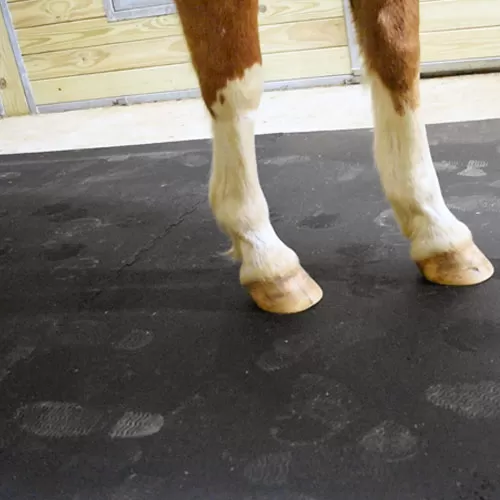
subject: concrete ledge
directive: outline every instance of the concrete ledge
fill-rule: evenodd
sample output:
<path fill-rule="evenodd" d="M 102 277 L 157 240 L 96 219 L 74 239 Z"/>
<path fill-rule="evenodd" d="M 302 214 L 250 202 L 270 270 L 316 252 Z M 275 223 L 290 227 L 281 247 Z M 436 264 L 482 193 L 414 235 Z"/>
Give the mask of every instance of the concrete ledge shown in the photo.
<path fill-rule="evenodd" d="M 202 103 L 199 99 L 182 101 L 154 103 L 120 107 L 93 109 L 43 115 L 8 118 L 0 121 L 0 154 L 11 154 L 93 148 L 124 145 L 147 144 L 199 139 L 210 137 L 210 121 Z M 262 134 L 369 128 L 373 125 L 368 88 L 360 85 L 320 88 L 270 92 L 264 95 L 258 118 L 257 133 Z M 497 95 L 500 84 L 500 73 L 430 79 L 422 81 L 422 102 L 427 123 L 446 123 L 500 118 L 500 100 Z"/>

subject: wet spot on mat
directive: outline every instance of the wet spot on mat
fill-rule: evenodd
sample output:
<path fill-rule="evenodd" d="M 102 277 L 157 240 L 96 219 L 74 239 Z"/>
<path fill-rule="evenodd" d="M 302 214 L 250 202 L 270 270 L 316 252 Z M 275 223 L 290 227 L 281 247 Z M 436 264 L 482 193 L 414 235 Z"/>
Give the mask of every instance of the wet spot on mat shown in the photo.
<path fill-rule="evenodd" d="M 320 212 L 322 213 L 313 214 L 301 220 L 299 224 L 299 227 L 314 229 L 327 229 L 331 228 L 335 226 L 339 218 L 339 214 L 329 214 Z"/>
<path fill-rule="evenodd" d="M 52 242 L 45 245 L 45 248 L 42 253 L 45 259 L 51 261 L 57 261 L 69 259 L 78 256 L 86 247 L 86 245 L 79 243 L 67 243 L 57 244 Z"/>
<path fill-rule="evenodd" d="M 194 167 L 201 167 L 206 166 L 210 164 L 210 157 L 206 155 L 197 154 L 193 153 L 188 153 L 178 157 L 178 161 L 183 164 L 182 165 L 193 168 Z"/>
<path fill-rule="evenodd" d="M 46 205 L 33 213 L 34 216 L 45 216 L 52 222 L 65 222 L 77 219 L 85 218 L 88 214 L 88 210 L 82 207 L 74 207 L 68 203 L 62 202 Z"/>

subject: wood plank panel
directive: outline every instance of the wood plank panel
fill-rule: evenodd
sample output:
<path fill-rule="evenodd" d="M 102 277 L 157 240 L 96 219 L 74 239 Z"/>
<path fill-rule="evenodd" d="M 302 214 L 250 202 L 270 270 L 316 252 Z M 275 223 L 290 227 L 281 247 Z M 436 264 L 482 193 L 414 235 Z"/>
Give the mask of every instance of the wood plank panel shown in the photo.
<path fill-rule="evenodd" d="M 18 37 L 23 55 L 88 47 L 159 38 L 181 34 L 182 32 L 177 15 L 172 15 L 109 23 L 105 17 L 18 29 Z M 437 0 L 421 3 L 421 31 L 426 32 L 491 26 L 500 25 L 500 9 L 494 9 L 492 4 L 498 0 Z M 310 8 L 294 9 L 294 21 L 311 20 L 321 16 L 327 17 L 339 12 L 342 14 L 340 3 L 314 2 Z M 291 5 L 290 0 L 273 0 L 271 9 L 260 15 L 260 24 L 280 24 L 293 17 L 283 5 Z M 20 0 L 25 4 L 31 0 Z M 76 4 L 81 0 L 75 0 Z"/>
<path fill-rule="evenodd" d="M 142 69 L 135 69 L 129 70 L 35 81 L 32 86 L 37 105 L 138 94 L 145 94 L 158 92 L 182 90 L 198 87 L 198 82 L 190 63 Z M 296 52 L 270 54 L 264 55 L 264 68 L 266 81 L 271 81 L 296 78 L 313 77 L 344 74 L 350 73 L 350 61 L 347 47 L 330 48 Z"/>
<path fill-rule="evenodd" d="M 183 36 L 174 36 L 165 38 L 127 43 L 123 43 L 83 49 L 61 51 L 23 56 L 31 80 L 38 80 L 129 69 L 177 64 L 190 61 L 187 47 Z M 347 45 L 344 20 L 340 18 L 265 26 L 260 27 L 262 49 L 263 53 L 270 53 L 296 51 Z"/>
<path fill-rule="evenodd" d="M 321 19 L 335 17 L 340 17 L 344 16 L 342 0 L 260 0 L 260 7 L 259 22 L 262 24 L 275 24 L 284 23 L 307 20 Z"/>
<path fill-rule="evenodd" d="M 496 26 L 500 25 L 500 6 L 497 0 L 438 0 L 440 1 L 423 2 L 420 9 L 421 13 L 421 32 L 427 32 L 451 30 L 458 29 Z"/>
<path fill-rule="evenodd" d="M 104 18 L 105 14 L 102 0 L 24 0 L 26 1 L 16 2 L 9 5 L 14 26 L 18 29 L 23 27 L 36 26 L 60 23 L 82 19 L 87 19 L 100 17 Z"/>
<path fill-rule="evenodd" d="M 11 46 L 5 22 L 2 14 L 0 11 L 0 96 L 6 116 L 12 116 L 28 114 L 29 110 L 25 96 L 22 83 Z"/>
<path fill-rule="evenodd" d="M 165 16 L 144 18 L 131 21 L 109 22 L 104 18 L 92 19 L 59 24 L 18 29 L 17 33 L 22 54 L 32 54 L 63 50 L 100 46 L 104 45 L 168 37 L 183 34 L 177 15 Z"/>
<path fill-rule="evenodd" d="M 23 56 L 30 79 L 34 81 L 45 79 L 116 71 L 128 69 L 143 68 L 189 62 L 189 53 L 183 37 L 176 36 L 166 38 L 119 44 L 73 50 L 69 50 Z"/>
<path fill-rule="evenodd" d="M 351 73 L 351 66 L 349 52 L 347 46 L 296 52 L 268 54 L 263 56 L 264 62 L 264 74 L 266 81 L 274 81 L 337 75 L 345 75 Z"/>
<path fill-rule="evenodd" d="M 104 12 L 102 0 L 25 0 L 21 2 L 16 2 L 11 5 L 11 11 L 16 28 L 23 28 L 47 25 L 89 19 L 102 18 L 102 25 L 108 24 Z M 343 13 L 342 0 L 261 0 L 259 19 L 262 24 L 276 24 L 306 20 L 321 19 L 329 17 L 341 17 Z M 178 24 L 177 15 L 167 16 L 171 18 Z M 131 27 L 136 21 L 127 22 Z"/>
<path fill-rule="evenodd" d="M 491 28 L 484 28 L 425 33 L 421 35 L 422 58 L 422 62 L 449 61 L 454 60 L 478 58 L 500 57 L 500 27 L 493 27 Z"/>

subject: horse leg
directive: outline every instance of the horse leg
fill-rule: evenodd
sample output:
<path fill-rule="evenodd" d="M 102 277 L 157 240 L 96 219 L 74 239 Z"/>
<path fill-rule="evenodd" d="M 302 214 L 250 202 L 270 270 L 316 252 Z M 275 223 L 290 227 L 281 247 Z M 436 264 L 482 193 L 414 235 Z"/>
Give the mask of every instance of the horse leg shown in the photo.
<path fill-rule="evenodd" d="M 428 281 L 446 285 L 473 285 L 487 280 L 493 273 L 493 266 L 475 245 L 468 227 L 456 218 L 446 206 L 431 156 L 426 131 L 419 104 L 420 43 L 419 38 L 419 0 L 351 0 L 352 11 L 371 89 L 375 125 L 374 140 L 374 154 L 382 185 L 402 232 L 410 241 L 412 258 Z"/>
<path fill-rule="evenodd" d="M 259 181 L 256 158 L 254 131 L 254 116 L 261 99 L 263 79 L 258 27 L 258 0 L 177 0 L 177 5 L 192 62 L 198 77 L 203 98 L 212 119 L 213 143 L 213 158 L 209 189 L 209 201 L 218 225 L 232 240 L 231 255 L 241 262 L 240 281 L 249 291 L 253 299 L 260 308 L 273 313 L 294 313 L 306 310 L 321 300 L 322 290 L 301 267 L 296 253 L 280 240 L 270 222 L 268 206 Z"/>

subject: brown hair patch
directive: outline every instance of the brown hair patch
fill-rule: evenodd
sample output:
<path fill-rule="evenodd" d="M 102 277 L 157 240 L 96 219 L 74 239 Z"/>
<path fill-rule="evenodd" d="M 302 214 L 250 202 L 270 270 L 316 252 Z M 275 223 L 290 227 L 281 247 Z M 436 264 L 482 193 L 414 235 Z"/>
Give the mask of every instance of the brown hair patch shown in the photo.
<path fill-rule="evenodd" d="M 225 87 L 228 81 L 243 77 L 245 70 L 257 63 L 262 64 L 258 27 L 258 0 L 176 0 L 178 10 L 194 67 L 197 73 L 203 98 L 209 110 L 213 114 L 211 106 L 217 99 L 217 91 Z"/>
<path fill-rule="evenodd" d="M 399 114 L 403 114 L 406 107 L 414 109 L 419 105 L 419 89 L 417 84 L 420 70 L 420 43 L 419 30 L 420 20 L 418 0 L 351 0 L 352 11 L 357 30 L 358 38 L 365 61 L 368 70 L 377 74 L 391 93 L 395 108 Z"/>

